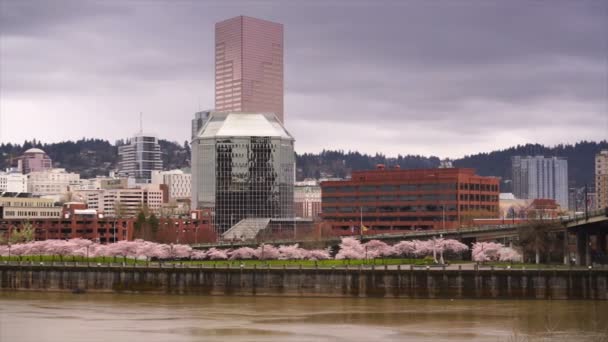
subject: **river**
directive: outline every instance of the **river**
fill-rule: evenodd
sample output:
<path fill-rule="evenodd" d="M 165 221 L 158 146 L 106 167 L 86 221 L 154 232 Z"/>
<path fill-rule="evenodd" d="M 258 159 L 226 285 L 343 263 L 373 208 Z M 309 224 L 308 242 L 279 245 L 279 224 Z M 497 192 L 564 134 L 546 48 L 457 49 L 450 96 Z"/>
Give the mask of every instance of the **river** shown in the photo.
<path fill-rule="evenodd" d="M 124 295 L 113 294 L 11 293 L 0 293 L 0 342 L 68 342 L 95 341 L 112 342 L 225 341 L 471 341 L 583 341 L 608 342 L 608 301 L 551 301 L 437 300 L 298 298 Z"/>

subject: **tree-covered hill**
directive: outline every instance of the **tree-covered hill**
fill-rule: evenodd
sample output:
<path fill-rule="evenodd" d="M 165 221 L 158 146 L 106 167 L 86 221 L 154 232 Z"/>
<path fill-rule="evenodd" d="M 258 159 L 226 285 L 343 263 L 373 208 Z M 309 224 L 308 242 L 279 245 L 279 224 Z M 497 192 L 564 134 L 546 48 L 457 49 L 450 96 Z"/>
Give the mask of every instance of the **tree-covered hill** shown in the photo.
<path fill-rule="evenodd" d="M 568 159 L 570 186 L 581 186 L 594 183 L 594 156 L 602 149 L 608 149 L 608 141 L 594 142 L 582 141 L 573 145 L 559 145 L 552 147 L 536 144 L 520 145 L 502 150 L 471 155 L 453 161 L 455 167 L 474 167 L 480 175 L 500 177 L 504 179 L 510 179 L 510 157 L 517 155 L 536 155 L 564 157 Z M 81 174 L 84 179 L 98 175 L 106 175 L 117 166 L 117 145 L 125 142 L 119 141 L 115 144 L 99 139 L 80 139 L 82 140 L 47 144 L 36 141 L 27 141 L 22 144 L 0 144 L 0 167 L 5 168 L 28 148 L 37 147 L 46 151 L 53 160 L 56 167 L 62 167 Z M 337 177 L 343 178 L 349 176 L 352 171 L 373 169 L 378 164 L 384 164 L 389 167 L 398 165 L 403 169 L 434 168 L 439 166 L 440 158 L 435 156 L 428 157 L 416 155 L 400 155 L 396 157 L 387 157 L 381 154 L 370 155 L 352 151 L 347 152 L 326 150 L 318 154 L 307 153 L 296 156 L 298 180 L 306 178 Z M 186 141 L 182 144 L 160 139 L 164 169 L 172 169 L 190 167 L 190 147 Z M 508 191 L 508 187 L 502 189 Z"/>

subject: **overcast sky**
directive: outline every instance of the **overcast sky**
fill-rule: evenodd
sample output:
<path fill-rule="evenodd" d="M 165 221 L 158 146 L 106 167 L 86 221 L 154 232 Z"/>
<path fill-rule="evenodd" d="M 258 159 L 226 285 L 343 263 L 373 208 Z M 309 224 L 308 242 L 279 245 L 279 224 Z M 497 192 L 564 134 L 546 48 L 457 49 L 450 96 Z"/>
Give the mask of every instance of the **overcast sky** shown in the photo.
<path fill-rule="evenodd" d="M 132 135 L 139 130 L 139 112 L 144 112 L 144 129 L 160 137 L 181 142 L 189 138 L 190 120 L 195 110 L 213 108 L 214 22 L 243 14 L 283 23 L 285 32 L 285 125 L 295 137 L 297 152 L 316 152 L 326 149 L 357 150 L 370 153 L 436 155 L 442 157 L 454 157 L 532 142 L 551 144 L 608 139 L 608 1 L 493 1 L 477 0 L 445 1 L 257 1 L 59 1 L 0 0 L 0 142 L 18 142 L 34 138 L 47 142 L 92 137 L 114 140 Z"/>

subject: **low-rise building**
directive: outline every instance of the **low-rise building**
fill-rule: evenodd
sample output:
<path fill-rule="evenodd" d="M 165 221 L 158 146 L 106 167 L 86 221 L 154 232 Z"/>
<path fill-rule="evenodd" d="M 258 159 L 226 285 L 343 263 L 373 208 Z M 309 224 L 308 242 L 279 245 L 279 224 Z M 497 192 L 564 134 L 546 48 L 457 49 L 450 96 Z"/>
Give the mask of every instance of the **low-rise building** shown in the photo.
<path fill-rule="evenodd" d="M 52 218 L 60 218 L 62 207 L 56 206 L 53 200 L 40 198 L 31 197 L 31 195 L 22 193 L 14 195 L 10 194 L 0 197 L 0 219 L 19 219 L 30 220 Z"/>
<path fill-rule="evenodd" d="M 157 186 L 148 185 L 144 187 L 125 189 L 114 189 L 86 190 L 73 192 L 72 197 L 75 201 L 80 201 L 87 204 L 88 208 L 93 209 L 107 216 L 128 217 L 137 215 L 144 207 L 153 212 L 158 213 L 162 207 L 163 201 L 163 191 Z"/>
<path fill-rule="evenodd" d="M 370 171 L 354 171 L 350 180 L 322 182 L 322 218 L 332 226 L 333 230 L 343 234 L 358 234 L 361 230 L 379 233 L 393 230 L 402 231 L 438 229 L 452 229 L 473 224 L 473 218 L 497 218 L 499 214 L 498 204 L 499 188 L 499 179 L 494 177 L 484 177 L 476 175 L 474 169 L 454 168 L 403 170 L 397 168 L 385 169 L 383 165 L 379 165 L 378 169 Z"/>
<path fill-rule="evenodd" d="M 306 180 L 301 182 L 296 182 L 294 185 L 294 212 L 296 217 L 307 218 L 315 218 L 319 216 L 322 210 L 321 205 L 321 188 L 317 181 L 313 180 Z"/>
<path fill-rule="evenodd" d="M 28 192 L 28 187 L 27 176 L 21 173 L 11 172 L 6 172 L 4 173 L 0 173 L 0 193 L 8 192 L 11 193 L 24 193 Z"/>
<path fill-rule="evenodd" d="M 64 169 L 60 168 L 30 172 L 28 175 L 28 192 L 40 196 L 63 195 L 69 192 L 70 186 L 79 184 L 80 180 L 80 175 L 76 173 L 68 172 Z"/>
<path fill-rule="evenodd" d="M 36 240 L 81 238 L 104 243 L 110 243 L 123 240 L 131 240 L 144 237 L 148 240 L 165 243 L 173 243 L 192 244 L 216 241 L 216 236 L 212 228 L 211 215 L 204 210 L 191 217 L 179 218 L 159 218 L 157 227 L 152 231 L 151 227 L 135 229 L 136 217 L 108 217 L 88 207 L 84 203 L 68 202 L 60 211 L 60 216 L 53 218 L 26 219 L 20 218 L 0 218 L 0 238 L 10 237 L 13 232 L 18 231 L 28 226 L 34 229 L 34 236 Z"/>
<path fill-rule="evenodd" d="M 191 173 L 185 173 L 181 170 L 172 170 L 170 171 L 152 171 L 152 179 L 151 183 L 157 185 L 164 184 L 167 186 L 168 196 L 167 201 L 179 201 L 190 200 L 191 194 Z"/>
<path fill-rule="evenodd" d="M 94 190 L 109 189 L 120 189 L 129 187 L 130 183 L 128 178 L 106 177 L 100 177 L 102 176 L 90 179 L 80 179 L 77 184 L 70 185 L 69 190 L 72 191 Z"/>

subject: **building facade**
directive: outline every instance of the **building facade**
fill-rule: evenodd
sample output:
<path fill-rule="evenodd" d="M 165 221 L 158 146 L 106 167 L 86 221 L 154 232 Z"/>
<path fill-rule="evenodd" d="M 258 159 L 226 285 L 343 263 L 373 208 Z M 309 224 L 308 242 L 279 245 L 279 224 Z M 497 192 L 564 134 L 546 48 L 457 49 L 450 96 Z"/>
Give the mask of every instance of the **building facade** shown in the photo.
<path fill-rule="evenodd" d="M 283 25 L 269 21 L 243 16 L 239 16 L 217 23 L 215 29 L 215 107 L 217 111 L 270 113 L 274 113 L 282 124 L 283 120 Z"/>
<path fill-rule="evenodd" d="M 296 217 L 305 218 L 315 218 L 319 217 L 322 211 L 321 202 L 322 197 L 321 194 L 321 188 L 317 181 L 311 181 L 296 182 L 294 188 L 294 211 Z"/>
<path fill-rule="evenodd" d="M 70 186 L 80 184 L 80 175 L 76 173 L 68 172 L 64 169 L 58 168 L 46 170 L 29 172 L 28 177 L 28 192 L 38 196 L 63 196 L 69 192 Z"/>
<path fill-rule="evenodd" d="M 191 124 L 191 140 L 193 140 L 198 134 L 208 119 L 211 114 L 212 111 L 207 110 L 209 111 L 200 111 L 195 113 L 194 115 L 194 119 L 192 119 Z"/>
<path fill-rule="evenodd" d="M 161 155 L 161 149 L 156 137 L 139 134 L 132 138 L 124 145 L 118 147 L 119 162 L 118 163 L 118 177 L 131 177 L 140 183 L 149 183 L 151 179 L 151 175 L 152 171 L 161 171 L 163 167 Z"/>
<path fill-rule="evenodd" d="M 21 173 L 13 172 L 7 172 L 5 173 L 0 173 L 0 193 L 8 192 L 11 193 L 24 193 L 28 192 L 28 187 L 27 176 Z"/>
<path fill-rule="evenodd" d="M 21 171 L 24 174 L 28 174 L 31 172 L 37 172 L 52 169 L 52 161 L 50 157 L 42 150 L 37 148 L 32 148 L 25 151 L 23 155 L 18 158 L 17 163 L 18 161 L 17 169 Z"/>
<path fill-rule="evenodd" d="M 556 157 L 530 156 L 514 156 L 512 159 L 512 170 L 513 192 L 516 197 L 524 199 L 555 199 L 562 209 L 568 208 L 568 164 L 566 159 Z"/>
<path fill-rule="evenodd" d="M 608 208 L 608 150 L 603 150 L 595 156 L 595 182 L 596 204 L 597 209 Z"/>
<path fill-rule="evenodd" d="M 163 191 L 158 187 L 150 186 L 143 188 L 121 189 L 111 189 L 93 190 L 75 191 L 72 196 L 74 200 L 86 203 L 88 208 L 95 210 L 101 214 L 113 217 L 135 217 L 144 207 L 148 208 L 151 212 L 158 213 L 163 205 Z"/>
<path fill-rule="evenodd" d="M 463 226 L 471 225 L 474 218 L 497 218 L 499 214 L 499 178 L 478 176 L 473 169 L 451 168 L 406 170 L 396 169 L 385 169 L 381 166 L 378 170 L 353 172 L 351 180 L 322 182 L 322 217 L 338 234 L 359 234 L 362 226 L 372 232 L 401 231 L 440 229 L 453 229 Z"/>
<path fill-rule="evenodd" d="M 29 220 L 40 219 L 57 218 L 61 216 L 61 207 L 55 206 L 54 201 L 50 199 L 37 198 L 24 196 L 23 195 L 9 196 L 4 196 L 0 197 L 0 219 L 18 219 Z"/>
<path fill-rule="evenodd" d="M 214 225 L 217 232 L 221 234 L 244 218 L 284 218 L 293 217 L 293 192 L 295 163 L 294 140 L 274 114 L 248 113 L 233 113 L 217 112 L 212 114 L 206 124 L 192 142 L 192 160 L 196 161 L 192 166 L 192 208 L 211 208 L 214 213 Z"/>
<path fill-rule="evenodd" d="M 191 196 L 191 173 L 185 173 L 181 170 L 173 170 L 169 171 L 152 171 L 152 184 L 159 185 L 164 183 L 167 187 L 168 195 L 168 201 L 177 201 L 190 200 Z"/>

